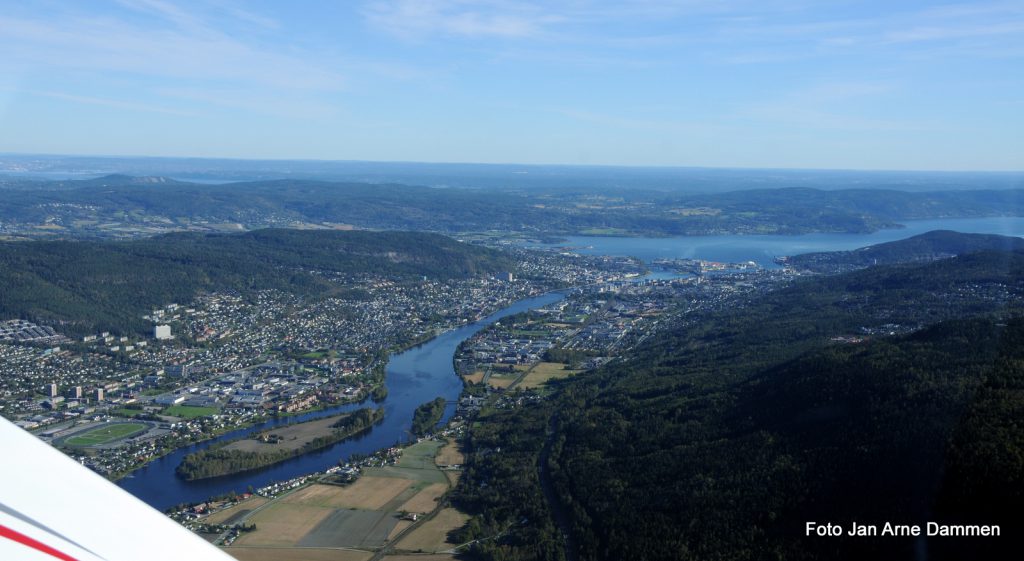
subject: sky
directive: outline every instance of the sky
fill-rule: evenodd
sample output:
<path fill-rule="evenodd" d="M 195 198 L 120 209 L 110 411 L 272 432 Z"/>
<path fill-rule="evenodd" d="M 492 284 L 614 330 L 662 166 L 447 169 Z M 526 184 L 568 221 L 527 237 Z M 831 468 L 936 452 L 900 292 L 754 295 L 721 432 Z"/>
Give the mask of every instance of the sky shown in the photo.
<path fill-rule="evenodd" d="M 1024 1 L 937 2 L 852 0 L 564 0 L 349 0 L 345 1 L 131 0 L 34 1 L 0 0 L 0 152 L 23 153 L 393 161 L 795 168 L 947 170 L 1024 170 Z"/>

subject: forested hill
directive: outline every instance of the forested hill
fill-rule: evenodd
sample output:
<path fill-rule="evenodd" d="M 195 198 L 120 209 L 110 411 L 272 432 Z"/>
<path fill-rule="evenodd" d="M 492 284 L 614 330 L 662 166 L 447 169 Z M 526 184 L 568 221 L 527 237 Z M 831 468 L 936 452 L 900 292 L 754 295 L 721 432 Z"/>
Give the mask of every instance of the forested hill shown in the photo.
<path fill-rule="evenodd" d="M 942 230 L 937 230 L 901 240 L 866 247 L 851 251 L 844 251 L 803 254 L 791 257 L 787 261 L 788 265 L 796 269 L 830 273 L 876 265 L 884 265 L 920 261 L 927 261 L 982 251 L 1024 251 L 1024 239 L 1015 237 L 985 234 L 968 234 Z"/>
<path fill-rule="evenodd" d="M 102 328 L 116 333 L 148 329 L 140 317 L 159 305 L 190 302 L 199 291 L 276 289 L 301 294 L 331 294 L 344 286 L 327 278 L 330 274 L 371 273 L 402 277 L 460 278 L 512 270 L 514 262 L 501 252 L 464 244 L 437 234 L 396 232 L 263 230 L 240 234 L 208 234 L 180 233 L 127 242 L 34 241 L 0 243 L 0 319 L 23 318 L 57 326 L 59 331 L 74 334 Z"/>
<path fill-rule="evenodd" d="M 1024 216 L 1024 198 L 1020 189 L 908 192 L 885 189 L 843 189 L 779 188 L 706 193 L 687 193 L 685 184 L 669 190 L 652 190 L 637 186 L 593 188 L 512 189 L 495 186 L 485 189 L 424 187 L 407 185 L 299 180 L 256 181 L 213 185 L 189 183 L 165 178 L 116 175 L 81 181 L 54 181 L 0 180 L 0 235 L 34 238 L 57 237 L 107 238 L 148 235 L 176 230 L 211 231 L 226 228 L 292 227 L 298 224 L 349 224 L 364 228 L 448 232 L 510 231 L 537 234 L 641 234 L 659 236 L 728 234 L 798 234 L 812 232 L 868 232 L 898 226 L 900 220 L 998 216 Z"/>
<path fill-rule="evenodd" d="M 561 383 L 554 396 L 538 405 L 503 413 L 500 423 L 474 430 L 468 471 L 457 499 L 481 515 L 470 524 L 471 531 L 482 536 L 520 516 L 537 522 L 513 531 L 505 543 L 479 547 L 487 558 L 545 558 L 535 544 L 551 549 L 562 540 L 544 509 L 540 485 L 519 479 L 515 486 L 499 483 L 498 474 L 530 472 L 549 446 L 551 481 L 569 518 L 578 559 L 715 560 L 754 559 L 916 559 L 925 550 L 929 559 L 1015 559 L 1024 538 L 1017 511 L 1024 496 L 1024 367 L 1024 321 L 1020 320 L 1024 254 L 984 252 L 921 264 L 870 268 L 843 275 L 808 278 L 734 308 L 687 320 L 651 339 L 628 356 L 593 373 Z M 999 524 L 1002 538 L 856 538 L 804 536 L 806 523 L 865 524 Z M 486 453 L 502 441 L 503 457 Z"/>

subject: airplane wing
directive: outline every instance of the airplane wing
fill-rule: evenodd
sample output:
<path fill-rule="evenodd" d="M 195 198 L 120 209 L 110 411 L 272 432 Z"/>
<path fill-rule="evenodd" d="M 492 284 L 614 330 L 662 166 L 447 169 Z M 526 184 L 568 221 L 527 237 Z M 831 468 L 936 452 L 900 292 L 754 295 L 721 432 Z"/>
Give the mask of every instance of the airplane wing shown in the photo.
<path fill-rule="evenodd" d="M 225 561 L 233 558 L 102 477 L 7 420 L 0 418 L 0 560 L 9 561 L 206 561 Z"/>

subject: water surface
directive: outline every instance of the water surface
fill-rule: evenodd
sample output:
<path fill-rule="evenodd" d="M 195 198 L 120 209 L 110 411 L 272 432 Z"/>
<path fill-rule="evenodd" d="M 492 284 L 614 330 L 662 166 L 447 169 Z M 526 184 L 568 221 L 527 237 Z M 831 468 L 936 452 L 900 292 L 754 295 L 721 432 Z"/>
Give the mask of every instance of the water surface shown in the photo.
<path fill-rule="evenodd" d="M 459 343 L 501 318 L 561 300 L 565 294 L 555 292 L 519 301 L 481 320 L 444 333 L 428 342 L 391 357 L 387 366 L 385 383 L 389 395 L 378 405 L 385 408 L 385 419 L 366 433 L 353 439 L 256 471 L 210 479 L 187 482 L 176 476 L 175 469 L 185 455 L 205 448 L 214 443 L 239 437 L 282 424 L 312 419 L 373 405 L 370 401 L 363 404 L 350 404 L 288 418 L 272 420 L 247 429 L 236 431 L 206 442 L 180 449 L 136 471 L 118 483 L 123 488 L 155 508 L 162 510 L 181 503 L 200 502 L 211 496 L 232 491 L 243 492 L 249 487 L 258 488 L 275 481 L 285 480 L 331 467 L 355 453 L 365 454 L 410 440 L 411 419 L 416 407 L 437 397 L 455 402 L 463 386 L 453 367 L 453 356 Z M 455 410 L 450 404 L 443 417 L 446 421 Z"/>

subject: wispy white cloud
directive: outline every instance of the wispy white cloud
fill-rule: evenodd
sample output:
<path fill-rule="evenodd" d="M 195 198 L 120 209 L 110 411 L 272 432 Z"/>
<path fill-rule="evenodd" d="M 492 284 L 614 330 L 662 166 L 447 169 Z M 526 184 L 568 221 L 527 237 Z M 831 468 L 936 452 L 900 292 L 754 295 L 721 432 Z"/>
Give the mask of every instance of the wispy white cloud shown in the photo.
<path fill-rule="evenodd" d="M 203 20 L 194 13 L 188 12 L 173 4 L 162 0 L 116 0 L 118 4 L 129 9 L 145 13 L 169 20 L 184 28 L 194 29 L 205 28 L 206 26 Z"/>
<path fill-rule="evenodd" d="M 637 69 L 649 69 L 666 65 L 665 57 L 622 56 L 594 54 L 581 49 L 572 50 L 566 49 L 556 51 L 530 48 L 511 48 L 497 52 L 494 60 L 528 62 L 533 64 L 570 66 L 576 69 L 606 69 L 610 67 Z"/>
<path fill-rule="evenodd" d="M 731 63 L 783 62 L 814 57 L 832 56 L 841 53 L 889 52 L 894 56 L 912 56 L 919 59 L 926 51 L 909 51 L 913 47 L 940 47 L 935 56 L 952 56 L 959 51 L 966 56 L 976 56 L 982 46 L 969 40 L 987 38 L 996 41 L 987 45 L 992 55 L 1005 56 L 1005 51 L 1019 45 L 1024 34 L 1024 5 L 1019 2 L 980 2 L 975 4 L 957 4 L 918 10 L 905 10 L 895 3 L 892 10 L 875 15 L 835 19 L 815 19 L 816 10 L 793 14 L 791 18 L 762 13 L 758 18 L 723 21 L 709 37 L 709 42 L 717 38 L 720 44 L 729 45 L 714 58 Z M 773 53 L 766 57 L 762 54 L 766 52 Z"/>
<path fill-rule="evenodd" d="M 604 35 L 617 25 L 630 22 L 663 23 L 668 21 L 708 17 L 739 17 L 743 10 L 753 7 L 769 13 L 795 0 L 738 0 L 730 3 L 717 0 L 677 0 L 670 2 L 659 0 L 577 0 L 569 2 L 552 2 L 537 0 L 367 0 L 361 14 L 372 27 L 403 38 L 421 39 L 439 36 L 481 38 L 525 39 L 543 38 L 576 41 L 599 38 L 606 42 L 642 46 L 677 43 L 682 35 L 641 31 Z"/>
<path fill-rule="evenodd" d="M 922 10 L 918 15 L 928 18 L 953 18 L 958 19 L 982 16 L 996 16 L 1001 17 L 1014 16 L 1024 16 L 1024 5 L 1018 0 L 977 2 L 941 5 Z"/>
<path fill-rule="evenodd" d="M 1011 35 L 1024 34 L 1024 21 L 1013 21 L 1009 22 L 980 24 L 933 26 L 920 26 L 893 31 L 886 34 L 885 39 L 895 43 L 908 42 L 935 41 L 1004 35 Z"/>
<path fill-rule="evenodd" d="M 721 122 L 686 121 L 670 119 L 639 118 L 568 108 L 557 108 L 554 112 L 571 119 L 607 128 L 654 132 L 681 135 L 719 133 L 734 130 L 734 128 Z"/>
<path fill-rule="evenodd" d="M 900 91 L 898 84 L 883 82 L 849 82 L 825 82 L 794 90 L 777 97 L 742 107 L 733 112 L 732 117 L 738 120 L 754 121 L 789 128 L 824 130 L 838 132 L 887 132 L 910 131 L 920 132 L 941 129 L 934 123 L 874 116 L 873 111 L 857 111 L 857 103 L 885 100 L 886 95 Z"/>
<path fill-rule="evenodd" d="M 101 106 L 137 112 L 157 113 L 188 117 L 196 117 L 198 113 L 175 108 L 118 99 L 82 95 L 63 92 L 25 89 L 4 87 L 0 89 L 17 95 L 40 96 L 83 104 Z"/>
<path fill-rule="evenodd" d="M 225 110 L 273 116 L 289 119 L 315 120 L 333 118 L 340 113 L 338 107 L 334 104 L 297 95 L 293 92 L 253 90 L 242 88 L 227 88 L 181 87 L 162 87 L 154 90 L 160 97 L 207 106 L 212 106 Z"/>
<path fill-rule="evenodd" d="M 478 38 L 487 37 L 519 38 L 539 35 L 552 25 L 563 21 L 562 17 L 549 11 L 540 4 L 499 0 L 380 0 L 369 3 L 363 10 L 363 15 L 371 25 L 394 35 L 413 39 L 431 35 L 461 36 Z"/>
<path fill-rule="evenodd" d="M 0 15 L 0 50 L 8 54 L 0 67 L 37 68 L 52 72 L 63 70 L 95 72 L 106 77 L 113 73 L 199 81 L 230 82 L 260 87 L 315 90 L 338 90 L 344 87 L 345 79 L 334 68 L 315 63 L 302 52 L 288 52 L 277 45 L 266 46 L 219 30 L 200 17 L 158 0 L 121 0 L 124 4 L 171 24 L 142 23 L 108 15 L 101 17 L 70 12 L 31 19 Z"/>

